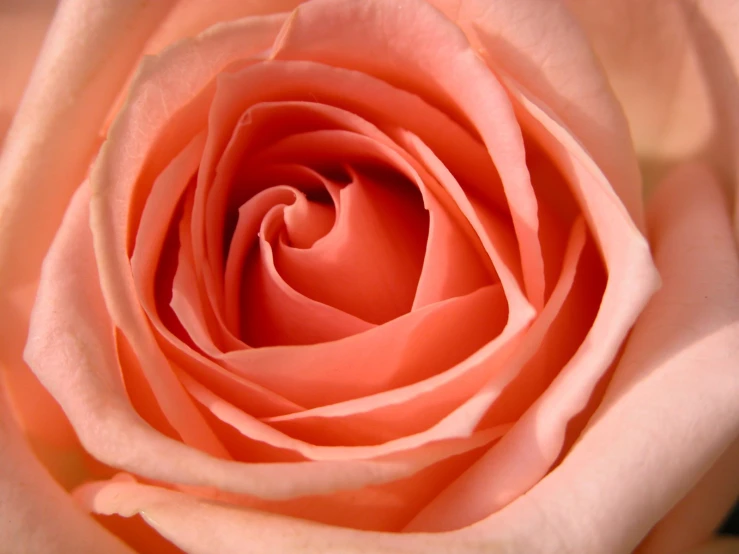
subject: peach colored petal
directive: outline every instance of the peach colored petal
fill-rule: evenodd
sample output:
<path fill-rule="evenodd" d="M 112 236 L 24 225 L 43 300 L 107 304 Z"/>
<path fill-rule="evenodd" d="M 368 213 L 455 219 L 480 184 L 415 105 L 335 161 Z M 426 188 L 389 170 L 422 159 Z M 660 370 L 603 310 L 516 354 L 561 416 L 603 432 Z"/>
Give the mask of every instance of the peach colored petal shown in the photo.
<path fill-rule="evenodd" d="M 695 486 L 653 529 L 637 550 L 637 554 L 656 554 L 680 551 L 694 545 L 697 546 L 709 540 L 718 527 L 724 520 L 739 497 L 739 476 L 735 470 L 739 465 L 739 437 L 727 449 Z"/>
<path fill-rule="evenodd" d="M 173 5 L 173 0 L 151 3 L 123 3 L 113 0 L 65 2 L 58 9 L 12 127 L 8 132 L 0 161 L 0 262 L 2 289 L 38 278 L 42 259 L 61 221 L 65 209 L 74 191 L 84 178 L 100 140 L 98 132 L 111 104 L 153 30 Z M 27 221 L 36 220 L 32 230 L 27 230 Z M 13 240 L 20 234 L 26 237 L 24 241 Z"/>
<path fill-rule="evenodd" d="M 44 385 L 60 404 L 72 423 L 85 449 L 103 462 L 148 478 L 167 482 L 209 487 L 271 499 L 290 498 L 310 494 L 320 494 L 389 482 L 409 476 L 445 457 L 444 448 L 430 458 L 427 452 L 409 453 L 401 458 L 376 461 L 248 464 L 230 461 L 219 442 L 215 444 L 221 459 L 156 432 L 132 408 L 123 386 L 113 340 L 113 333 L 98 286 L 87 220 L 88 187 L 83 187 L 75 196 L 45 264 L 38 301 L 32 319 L 30 338 L 26 350 L 26 359 Z M 203 426 L 196 420 L 188 419 L 190 427 L 177 429 L 195 442 L 212 440 L 206 434 L 212 430 Z M 189 397 L 176 404 L 180 416 L 192 405 Z M 159 404 L 166 410 L 166 405 L 159 398 Z M 178 389 L 169 389 L 172 396 Z"/>
<path fill-rule="evenodd" d="M 31 451 L 12 417 L 7 401 L 3 374 L 0 378 L 0 442 L 3 446 L 3 452 L 0 458 L 0 535 L 2 539 L 2 549 L 7 552 L 41 552 L 51 554 L 65 554 L 71 552 L 94 554 L 104 551 L 113 554 L 134 554 L 132 550 L 81 511 L 58 483 L 53 480 Z"/>
<path fill-rule="evenodd" d="M 95 191 L 91 205 L 91 217 L 103 291 L 111 317 L 130 341 L 136 353 L 152 367 L 152 376 L 167 379 L 166 360 L 155 343 L 138 302 L 127 256 L 128 249 L 130 211 L 135 205 L 132 194 L 143 167 L 151 174 L 158 175 L 156 164 L 166 167 L 173 154 L 183 147 L 204 125 L 209 91 L 207 87 L 218 72 L 231 62 L 267 47 L 282 21 L 280 15 L 269 18 L 257 18 L 229 25 L 211 40 L 192 39 L 169 50 L 159 58 L 149 59 L 141 70 L 128 103 L 113 127 L 92 173 L 91 184 Z M 160 138 L 159 149 L 147 165 L 147 154 Z M 166 90 L 168 94 L 164 99 L 158 92 L 152 96 L 151 90 Z M 191 68 L 184 80 L 181 63 Z M 156 135 L 165 127 L 170 134 L 163 138 Z M 195 55 L 202 63 L 194 66 L 189 62 Z M 187 105 L 196 113 L 180 111 Z M 119 142 L 127 147 L 118 147 Z"/>
<path fill-rule="evenodd" d="M 640 229 L 644 226 L 640 175 L 634 158 L 628 126 L 620 107 L 585 35 L 561 0 L 524 0 L 515 2 L 480 0 L 430 0 L 461 28 L 495 73 L 504 75 L 531 96 L 537 98 L 562 121 L 565 127 L 580 141 L 610 182 Z M 608 11 L 596 0 L 590 4 L 601 13 Z M 650 34 L 661 27 L 661 21 L 649 29 Z M 661 61 L 649 65 L 660 65 Z"/>
<path fill-rule="evenodd" d="M 171 45 L 185 39 L 199 35 L 209 28 L 225 22 L 229 22 L 252 16 L 258 16 L 289 12 L 305 0 L 251 0 L 247 2 L 240 0 L 221 0 L 205 4 L 197 0 L 177 0 L 177 1 L 147 42 L 143 51 L 143 55 L 159 55 Z M 125 102 L 127 93 L 135 76 L 131 75 L 127 83 L 121 87 L 121 91 L 110 112 L 105 128 L 107 129 Z"/>
<path fill-rule="evenodd" d="M 77 491 L 77 496 L 82 504 L 97 513 L 122 515 L 126 517 L 139 514 L 153 527 L 181 548 L 191 554 L 210 554 L 214 551 L 224 554 L 260 554 L 267 552 L 311 554 L 417 554 L 442 551 L 449 554 L 492 554 L 508 552 L 504 540 L 479 541 L 450 536 L 366 532 L 323 525 L 307 521 L 214 503 L 177 492 L 136 483 L 132 478 L 122 478 L 109 482 L 91 484 Z"/>
<path fill-rule="evenodd" d="M 275 206 L 291 206 L 297 197 L 297 190 L 282 185 L 266 188 L 247 200 L 238 210 L 238 218 L 229 247 L 225 273 L 225 298 L 229 299 L 225 306 L 225 319 L 231 329 L 237 330 L 242 329 L 242 315 L 251 316 L 248 302 L 244 301 L 242 297 L 257 296 L 254 291 L 250 292 L 244 282 L 244 265 L 253 250 L 261 249 L 262 237 L 258 236 L 262 225 L 262 221 Z M 367 322 L 362 322 L 353 317 L 334 311 L 334 316 L 338 316 L 338 321 L 328 322 L 329 325 L 336 325 L 343 321 L 345 326 L 353 331 L 342 333 L 347 336 L 371 327 Z M 251 254 L 251 271 L 262 271 L 262 264 L 254 259 L 258 254 Z M 255 321 L 249 324 L 259 328 L 259 322 Z M 279 281 L 283 280 L 273 272 L 272 276 Z M 265 244 L 264 248 L 268 248 L 271 254 L 272 250 L 271 245 Z M 258 267 L 254 268 L 255 263 Z"/>
<path fill-rule="evenodd" d="M 427 3 L 419 0 L 406 0 L 393 4 L 394 9 L 388 10 L 383 2 L 374 0 L 360 3 L 344 3 L 337 0 L 317 0 L 297 7 L 281 35 L 272 55 L 274 59 L 293 59 L 318 61 L 323 63 L 362 71 L 389 81 L 418 94 L 430 103 L 438 105 L 449 114 L 460 118 L 480 135 L 499 173 L 507 199 L 518 241 L 527 295 L 535 307 L 542 308 L 544 295 L 543 263 L 537 235 L 538 224 L 536 202 L 526 169 L 522 138 L 510 104 L 501 85 L 476 54 L 458 28 Z M 423 48 L 418 45 L 435 45 L 443 41 L 444 48 Z M 414 40 L 415 36 L 424 36 L 422 41 Z"/>
<path fill-rule="evenodd" d="M 3 0 L 0 4 L 0 51 L 13 52 L 13 55 L 4 55 L 0 64 L 0 81 L 4 84 L 0 90 L 0 145 L 1 145 L 22 96 L 43 41 L 46 32 L 53 17 L 57 4 L 57 0 L 38 0 L 19 2 L 12 0 Z"/>
<path fill-rule="evenodd" d="M 244 436 L 254 440 L 267 443 L 276 448 L 295 450 L 307 459 L 316 460 L 362 460 L 377 459 L 397 454 L 402 458 L 412 452 L 415 458 L 422 456 L 431 457 L 435 460 L 442 459 L 459 453 L 478 448 L 499 438 L 509 429 L 510 425 L 505 424 L 473 433 L 469 436 L 453 437 L 442 437 L 442 440 L 434 440 L 422 435 L 410 435 L 373 445 L 330 446 L 316 445 L 291 437 L 256 419 L 248 413 L 229 404 L 183 374 L 184 384 L 192 395 L 207 408 L 222 422 L 235 429 Z"/>
<path fill-rule="evenodd" d="M 513 341 L 514 352 L 504 350 L 504 357 L 495 356 L 501 338 L 497 338 L 464 361 L 446 372 L 406 387 L 348 402 L 307 411 L 303 413 L 275 418 L 271 421 L 294 421 L 305 426 L 320 425 L 324 419 L 334 424 L 337 420 L 342 425 L 363 425 L 388 426 L 396 432 L 439 438 L 457 436 L 463 433 L 469 433 L 480 424 L 484 414 L 516 377 L 521 369 L 541 346 L 570 293 L 576 268 L 584 242 L 584 227 L 581 222 L 573 228 L 562 275 L 543 311 L 533 323 L 524 337 Z M 475 376 L 474 387 L 469 386 L 469 379 L 460 378 L 466 371 Z M 481 377 L 474 372 L 487 369 Z M 367 413 L 354 413 L 363 408 Z M 442 419 L 428 427 L 436 418 Z M 505 329 L 501 336 L 505 338 Z"/>
<path fill-rule="evenodd" d="M 276 270 L 291 286 L 305 295 L 377 324 L 385 323 L 410 311 L 416 292 L 423 262 L 425 246 L 428 234 L 428 213 L 424 210 L 420 192 L 410 183 L 387 175 L 374 176 L 350 167 L 348 171 L 353 180 L 338 192 L 338 216 L 332 230 L 309 248 L 293 247 L 280 241 L 273 246 Z"/>
<path fill-rule="evenodd" d="M 364 398 L 368 395 L 411 384 L 439 373 L 461 361 L 494 338 L 502 329 L 507 313 L 504 296 L 499 286 L 489 286 L 464 296 L 446 300 L 405 315 L 384 325 L 338 341 L 301 347 L 287 346 L 253 350 L 230 354 L 227 359 L 234 371 L 305 406 L 322 406 L 352 398 Z M 295 417 L 304 412 L 295 412 Z"/>
<path fill-rule="evenodd" d="M 175 350 L 169 353 L 174 359 L 217 390 L 240 396 L 242 402 L 248 403 L 256 413 L 292 411 L 300 407 L 260 387 L 231 374 L 203 357 L 175 336 L 162 321 L 155 297 L 155 282 L 158 263 L 171 220 L 181 197 L 182 189 L 188 184 L 201 150 L 203 137 L 199 134 L 159 177 L 153 187 L 142 215 L 137 240 L 131 260 L 131 265 L 138 295 L 147 314 L 156 329 Z"/>
<path fill-rule="evenodd" d="M 693 486 L 735 439 L 739 422 L 739 382 L 735 362 L 739 353 L 739 260 L 725 203 L 711 174 L 702 167 L 681 167 L 658 189 L 650 205 L 649 227 L 657 264 L 665 284 L 652 300 L 634 329 L 599 411 L 563 462 L 529 492 L 499 512 L 466 530 L 470 535 L 484 537 L 507 536 L 520 552 L 631 552 L 654 524 Z"/>
<path fill-rule="evenodd" d="M 264 100 L 296 98 L 312 101 L 315 116 L 333 121 L 332 125 L 343 125 L 345 118 L 336 107 L 344 107 L 356 121 L 356 114 L 366 114 L 370 121 L 385 127 L 398 126 L 411 128 L 427 140 L 461 180 L 493 205 L 500 206 L 504 203 L 494 168 L 481 145 L 443 114 L 423 103 L 420 99 L 361 73 L 337 69 L 309 62 L 273 62 L 266 64 L 256 64 L 232 75 L 227 74 L 220 77 L 210 113 L 210 120 L 215 131 L 213 148 L 217 152 L 225 147 L 209 196 L 205 222 L 198 219 L 198 237 L 208 228 L 210 241 L 205 249 L 212 262 L 204 269 L 205 284 L 215 298 L 219 298 L 219 289 L 221 260 L 222 228 L 228 185 L 234 178 L 234 166 L 243 158 L 246 151 L 270 142 L 291 131 L 296 132 L 304 126 L 328 124 L 314 121 L 313 117 L 287 118 L 287 111 L 278 111 L 278 104 Z M 236 124 L 236 130 L 226 147 L 227 134 L 223 131 L 230 128 L 231 123 Z M 320 100 L 332 105 L 315 104 Z"/>
<path fill-rule="evenodd" d="M 497 448 L 490 451 L 431 504 L 412 525 L 412 529 L 451 529 L 470 523 L 503 506 L 535 484 L 546 472 L 561 450 L 568 421 L 585 407 L 595 386 L 608 369 L 631 326 L 657 285 L 657 276 L 646 244 L 603 175 L 588 156 L 559 123 L 506 80 L 512 91 L 521 122 L 548 152 L 570 184 L 598 244 L 608 272 L 608 281 L 596 320 L 582 346 L 553 383 Z M 498 475 L 516 474 L 516 478 L 507 482 L 496 494 L 480 497 L 476 493 L 482 479 L 486 488 L 492 487 Z M 536 441 L 537 449 L 530 449 L 531 442 Z M 589 348 L 589 344 L 598 344 L 597 349 Z M 522 455 L 527 461 L 521 464 Z"/>
<path fill-rule="evenodd" d="M 739 201 L 735 192 L 739 181 L 739 167 L 735 153 L 739 147 L 739 106 L 736 101 L 739 91 L 739 40 L 735 30 L 739 22 L 739 6 L 730 0 L 708 0 L 696 2 L 643 2 L 631 0 L 604 5 L 596 0 L 566 0 L 588 34 L 628 118 L 637 150 L 640 154 L 647 184 L 653 187 L 674 163 L 691 158 L 698 158 L 712 165 L 719 174 L 721 182 L 735 201 Z"/>
<path fill-rule="evenodd" d="M 242 309 L 241 327 L 247 341 L 255 346 L 263 346 L 319 343 L 341 339 L 371 329 L 375 325 L 342 310 L 304 295 L 290 286 L 275 267 L 274 252 L 270 244 L 276 231 L 274 217 L 276 212 L 274 208 L 266 214 L 261 226 L 259 248 L 252 251 L 252 257 L 246 261 L 241 295 Z"/>
<path fill-rule="evenodd" d="M 452 383 L 457 390 L 453 394 L 445 393 L 444 406 L 455 405 L 461 397 L 467 397 L 479 387 L 486 374 L 483 369 L 494 365 L 494 360 L 508 355 L 512 343 L 532 317 L 531 308 L 522 296 L 517 284 L 510 274 L 498 250 L 493 230 L 483 224 L 465 196 L 458 191 L 458 186 L 447 172 L 444 176 L 447 191 L 452 187 L 460 203 L 466 203 L 464 211 L 471 224 L 476 227 L 494 264 L 498 269 L 509 306 L 509 320 L 501 335 L 458 369 L 410 386 L 388 393 L 388 397 L 395 397 L 390 404 L 396 404 L 403 398 L 426 396 L 425 400 L 432 400 L 427 394 L 433 391 L 432 384 L 438 385 L 436 377 L 441 378 L 442 382 Z M 276 144 L 264 153 L 265 159 L 259 159 L 263 163 L 276 161 L 285 156 L 297 161 L 306 156 L 313 161 L 326 157 L 329 152 L 334 156 L 347 155 L 358 156 L 363 159 L 393 160 L 400 168 L 409 163 L 416 165 L 414 159 L 401 150 L 394 152 L 390 145 L 375 142 L 368 137 L 342 131 L 317 131 L 300 135 L 295 135 Z M 348 402 L 345 406 L 336 405 L 327 410 L 317 409 L 312 416 L 324 411 L 326 416 L 331 412 L 342 413 L 351 406 L 351 411 L 377 409 L 381 395 Z M 430 417 L 442 407 L 435 401 L 433 411 L 420 409 L 417 413 Z M 418 186 L 435 181 L 427 174 Z M 224 359 L 243 356 L 238 351 L 225 355 Z M 433 191 L 443 194 L 448 194 L 436 184 Z M 455 382 L 460 375 L 466 376 L 460 389 L 460 384 Z M 417 141 L 417 147 L 424 146 Z M 416 166 L 415 172 L 422 169 Z"/>

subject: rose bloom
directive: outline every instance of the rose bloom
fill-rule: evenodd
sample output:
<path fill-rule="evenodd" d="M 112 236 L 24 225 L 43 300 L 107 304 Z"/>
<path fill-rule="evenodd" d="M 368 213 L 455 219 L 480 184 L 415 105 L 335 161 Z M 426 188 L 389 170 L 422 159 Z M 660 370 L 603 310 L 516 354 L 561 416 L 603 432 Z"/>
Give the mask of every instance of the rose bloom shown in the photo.
<path fill-rule="evenodd" d="M 161 0 L 146 2 L 115 0 L 1 1 L 0 136 L 0 287 L 2 390 L 0 397 L 0 552 L 33 553 L 620 553 L 737 552 L 732 541 L 709 542 L 739 492 L 739 265 L 732 212 L 739 167 L 739 2 L 715 0 L 676 2 L 569 0 Z"/>

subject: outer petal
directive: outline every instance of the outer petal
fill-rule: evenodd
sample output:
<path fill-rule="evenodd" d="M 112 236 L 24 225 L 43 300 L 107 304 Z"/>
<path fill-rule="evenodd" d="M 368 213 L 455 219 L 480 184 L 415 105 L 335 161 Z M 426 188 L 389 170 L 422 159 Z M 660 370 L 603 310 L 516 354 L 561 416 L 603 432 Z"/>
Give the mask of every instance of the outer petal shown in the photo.
<path fill-rule="evenodd" d="M 57 4 L 57 0 L 37 0 L 21 2 L 10 0 L 1 0 L 0 5 L 0 52 L 13 52 L 13 55 L 4 55 L 0 61 L 0 128 L 0 146 L 9 126 L 22 95 L 37 55 Z"/>
<path fill-rule="evenodd" d="M 673 2 L 644 2 L 640 0 L 609 2 L 598 0 L 566 0 L 586 29 L 603 64 L 613 87 L 626 112 L 638 152 L 642 156 L 647 182 L 656 183 L 660 175 L 676 160 L 697 156 L 714 165 L 726 187 L 735 191 L 739 178 L 739 159 L 736 155 L 739 143 L 739 36 L 736 32 L 739 21 L 739 4 L 731 0 L 685 0 Z"/>
<path fill-rule="evenodd" d="M 166 14 L 175 0 L 156 2 L 119 2 L 115 0 L 68 0 L 59 7 L 25 95 L 8 135 L 0 163 L 0 281 L 4 286 L 36 280 L 43 256 L 51 241 L 73 192 L 84 178 L 92 156 L 99 143 L 98 133 L 111 104 L 151 32 Z M 33 228 L 28 228 L 28 221 L 34 221 Z"/>
<path fill-rule="evenodd" d="M 0 460 L 0 535 L 2 541 L 0 548 L 3 552 L 24 553 L 67 554 L 71 552 L 82 554 L 96 554 L 100 552 L 115 554 L 133 554 L 132 550 L 102 528 L 96 522 L 80 511 L 65 491 L 55 483 L 30 451 L 8 409 L 3 382 L 0 378 L 0 442 L 3 451 Z"/>
<path fill-rule="evenodd" d="M 561 0 L 518 0 L 514 2 L 503 0 L 430 0 L 463 29 L 493 71 L 511 78 L 529 96 L 536 99 L 554 113 L 583 145 L 612 184 L 638 227 L 643 228 L 643 212 L 640 177 L 635 162 L 628 128 L 622 112 L 596 59 L 586 38 Z"/>
<path fill-rule="evenodd" d="M 722 455 L 709 471 L 700 481 L 670 512 L 651 532 L 638 551 L 639 554 L 649 554 L 678 552 L 692 545 L 697 545 L 710 538 L 727 514 L 739 495 L 739 438 Z M 739 553 L 738 542 L 735 547 Z"/>
<path fill-rule="evenodd" d="M 739 373 L 735 370 L 739 352 L 739 262 L 724 201 L 711 174 L 699 166 L 682 167 L 656 192 L 649 220 L 656 262 L 664 278 L 664 288 L 657 293 L 638 322 L 600 408 L 581 437 L 561 465 L 523 497 L 468 531 L 488 535 L 509 534 L 523 552 L 631 552 L 645 534 L 700 478 L 735 439 L 739 430 Z"/>
<path fill-rule="evenodd" d="M 261 554 L 275 552 L 287 554 L 424 554 L 431 552 L 443 552 L 447 554 L 513 554 L 513 550 L 505 549 L 501 540 L 468 539 L 453 535 L 379 533 L 327 526 L 311 522 L 213 503 L 165 489 L 135 483 L 130 477 L 122 476 L 117 480 L 106 483 L 88 485 L 78 490 L 77 495 L 83 504 L 96 513 L 122 515 L 128 517 L 139 514 L 151 525 L 180 548 L 191 554 Z"/>

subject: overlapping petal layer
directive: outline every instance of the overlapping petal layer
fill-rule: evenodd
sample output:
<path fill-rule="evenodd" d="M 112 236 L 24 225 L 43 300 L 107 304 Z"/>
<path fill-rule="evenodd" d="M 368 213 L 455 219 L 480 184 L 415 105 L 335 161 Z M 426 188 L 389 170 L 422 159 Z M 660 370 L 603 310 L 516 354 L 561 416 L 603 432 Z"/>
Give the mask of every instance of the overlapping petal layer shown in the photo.
<path fill-rule="evenodd" d="M 599 147 L 597 164 L 565 125 L 582 125 L 580 116 L 564 119 L 524 84 L 530 78 L 500 72 L 444 14 L 421 1 L 351 3 L 315 0 L 286 15 L 256 16 L 215 27 L 146 61 L 85 185 L 75 197 L 45 263 L 27 357 L 36 374 L 59 401 L 88 452 L 115 468 L 208 499 L 361 529 L 443 531 L 470 525 L 505 507 L 541 480 L 572 444 L 567 431 L 593 412 L 625 337 L 658 282 L 647 244 L 639 230 L 631 169 Z M 165 505 L 178 494 L 115 481 L 92 489 L 144 495 L 129 508 L 92 501 L 88 506 L 103 512 L 134 512 L 160 494 Z M 426 44 L 444 43 L 444 49 L 417 48 L 413 37 L 422 34 Z M 62 350 L 64 371 L 48 361 Z"/>

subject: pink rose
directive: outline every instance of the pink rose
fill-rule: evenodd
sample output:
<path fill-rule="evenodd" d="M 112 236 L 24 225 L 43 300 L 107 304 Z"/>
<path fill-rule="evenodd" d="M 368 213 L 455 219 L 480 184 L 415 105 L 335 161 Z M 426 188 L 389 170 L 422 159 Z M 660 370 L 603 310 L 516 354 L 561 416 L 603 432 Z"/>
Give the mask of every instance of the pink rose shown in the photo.
<path fill-rule="evenodd" d="M 730 208 L 737 179 L 739 43 L 733 36 L 739 5 L 718 0 L 698 4 L 532 0 L 391 0 L 167 1 L 67 0 L 51 15 L 49 3 L 0 3 L 0 42 L 21 57 L 3 70 L 9 92 L 0 97 L 0 114 L 10 122 L 0 159 L 0 272 L 3 378 L 0 474 L 0 534 L 11 552 L 337 552 L 669 553 L 686 551 L 707 541 L 739 493 L 739 264 Z M 48 21 L 52 22 L 27 84 L 31 64 Z M 730 542 L 704 548 L 737 548 Z"/>

